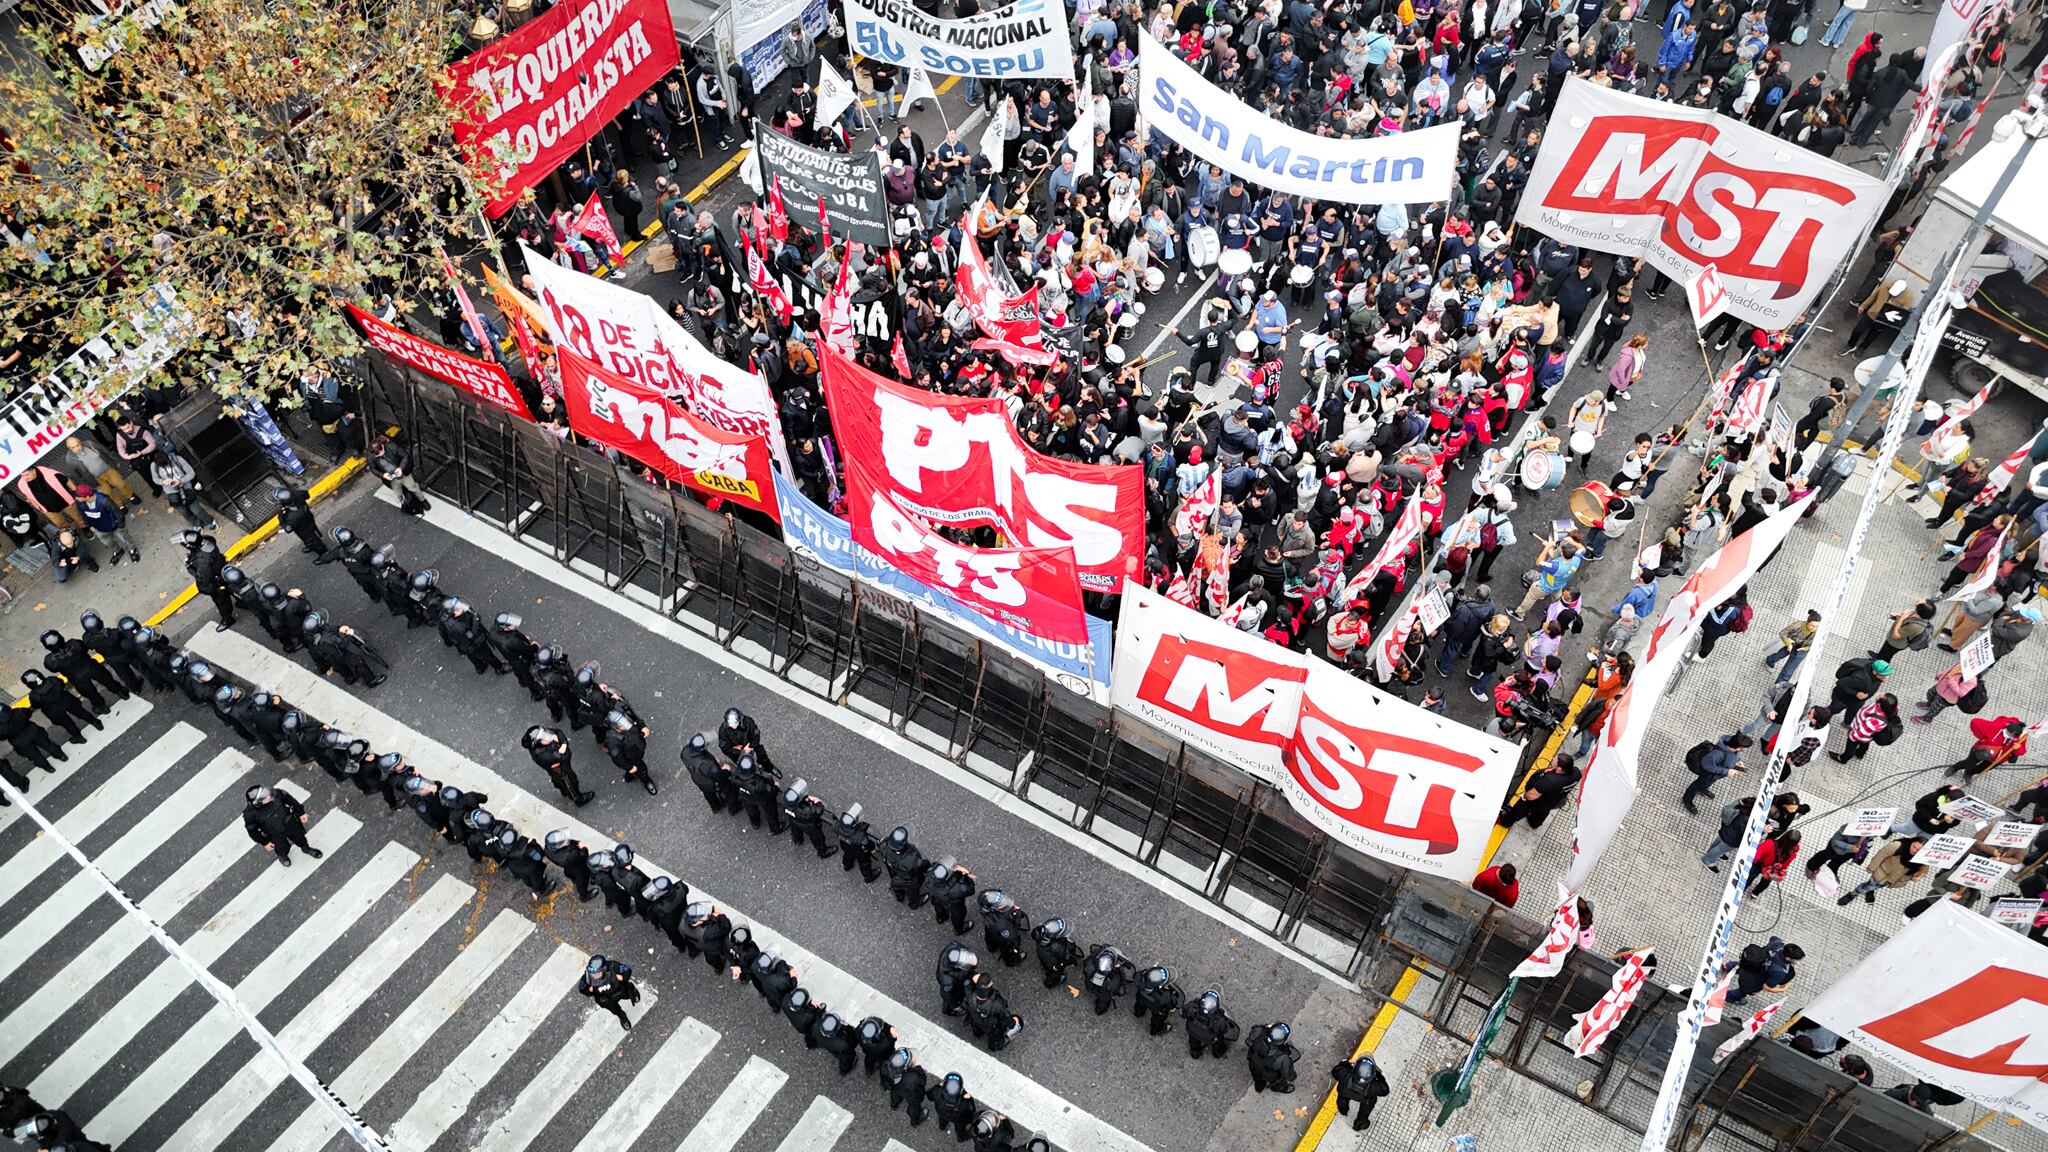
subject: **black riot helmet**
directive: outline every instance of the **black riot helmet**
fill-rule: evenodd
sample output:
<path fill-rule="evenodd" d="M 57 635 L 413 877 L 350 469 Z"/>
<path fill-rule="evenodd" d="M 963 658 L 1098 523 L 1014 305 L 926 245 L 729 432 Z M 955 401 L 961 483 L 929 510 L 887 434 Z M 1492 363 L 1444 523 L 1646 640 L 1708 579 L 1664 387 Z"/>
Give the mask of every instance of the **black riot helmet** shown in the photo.
<path fill-rule="evenodd" d="M 436 790 L 436 782 L 429 780 L 423 776 L 415 774 L 407 778 L 404 784 L 404 788 L 407 793 L 415 795 L 422 795 Z"/>
<path fill-rule="evenodd" d="M 543 668 L 552 666 L 560 657 L 557 649 L 552 646 L 542 646 L 536 652 L 534 658 L 535 665 Z"/>
<path fill-rule="evenodd" d="M 221 571 L 221 578 L 223 583 L 231 587 L 236 587 L 245 582 L 246 576 L 238 566 L 230 564 L 223 567 Z"/>
<path fill-rule="evenodd" d="M 214 694 L 214 698 L 217 704 L 232 704 L 240 697 L 240 690 L 233 684 L 224 684 L 218 688 Z"/>
<path fill-rule="evenodd" d="M 836 1013 L 828 1012 L 819 1019 L 818 1027 L 822 1035 L 831 1035 L 836 1034 L 842 1023 Z"/>
<path fill-rule="evenodd" d="M 360 738 L 350 739 L 347 745 L 347 753 L 351 759 L 361 760 L 370 756 L 370 744 L 365 740 Z M 459 797 L 459 790 L 456 795 Z"/>
<path fill-rule="evenodd" d="M 452 785 L 445 785 L 440 789 L 439 800 L 445 806 L 452 807 L 460 803 L 462 794 L 459 787 Z"/>
<path fill-rule="evenodd" d="M 1199 1010 L 1206 1014 L 1212 1014 L 1220 1010 L 1220 990 L 1214 986 L 1203 992 L 1198 1001 Z"/>
<path fill-rule="evenodd" d="M 95 611 L 89 610 L 80 615 L 80 626 L 87 633 L 100 631 L 104 626 L 103 618 Z"/>
<path fill-rule="evenodd" d="M 338 526 L 332 530 L 332 535 L 338 545 L 347 546 L 355 542 L 357 536 L 352 529 L 346 526 Z"/>
<path fill-rule="evenodd" d="M 734 767 L 735 775 L 741 777 L 752 777 L 755 773 L 755 760 L 750 754 L 742 754 L 735 762 Z"/>
<path fill-rule="evenodd" d="M 302 631 L 308 635 L 314 635 L 324 630 L 324 617 L 317 611 L 309 612 L 302 623 Z"/>
<path fill-rule="evenodd" d="M 650 880 L 646 886 L 643 894 L 650 899 L 659 899 L 667 894 L 672 886 L 671 880 L 664 876 L 657 876 Z"/>
<path fill-rule="evenodd" d="M 849 832 L 855 829 L 860 823 L 861 805 L 855 803 L 839 815 L 838 822 L 840 827 Z"/>
<path fill-rule="evenodd" d="M 716 907 L 708 901 L 696 901 L 688 904 L 684 910 L 685 920 L 694 925 L 706 923 Z"/>
<path fill-rule="evenodd" d="M 544 839 L 545 846 L 551 850 L 558 850 L 567 844 L 569 840 L 568 832 L 562 829 L 555 829 L 548 832 Z"/>
<path fill-rule="evenodd" d="M 872 1042 L 880 1037 L 882 1029 L 880 1022 L 875 1018 L 870 1017 L 859 1025 L 858 1034 L 863 1042 Z"/>
<path fill-rule="evenodd" d="M 898 826 L 889 833 L 887 840 L 890 845 L 898 849 L 905 847 L 909 842 L 909 835 L 907 826 Z"/>
<path fill-rule="evenodd" d="M 910 1049 L 898 1047 L 888 1058 L 887 1065 L 891 1071 L 899 1073 L 907 1072 L 914 1062 L 914 1056 Z"/>
<path fill-rule="evenodd" d="M 449 597 L 443 602 L 442 609 L 445 614 L 452 616 L 459 616 L 469 611 L 467 603 L 458 597 Z"/>
<path fill-rule="evenodd" d="M 395 753 L 386 753 L 378 757 L 375 763 L 377 770 L 386 774 L 392 774 L 400 771 L 406 766 L 402 755 Z"/>
<path fill-rule="evenodd" d="M 297 733 L 304 724 L 303 714 L 299 711 L 294 709 L 286 712 L 280 722 L 284 731 L 288 733 Z"/>
<path fill-rule="evenodd" d="M 54 630 L 46 630 L 41 633 L 39 638 L 42 645 L 46 650 L 55 651 L 63 645 L 64 639 L 60 633 Z"/>
<path fill-rule="evenodd" d="M 494 619 L 494 624 L 499 630 L 507 632 L 518 630 L 522 623 L 522 618 L 512 613 L 498 613 Z"/>
<path fill-rule="evenodd" d="M 271 802 L 274 794 L 270 787 L 262 785 L 253 785 L 245 791 L 245 798 L 250 804 L 263 805 Z"/>
<path fill-rule="evenodd" d="M 620 842 L 612 850 L 612 854 L 616 863 L 622 866 L 629 866 L 634 863 L 636 857 L 633 849 L 626 843 Z"/>
<path fill-rule="evenodd" d="M 690 738 L 688 745 L 691 750 L 699 752 L 703 752 L 707 750 L 707 741 L 703 733 L 697 733 Z"/>
<path fill-rule="evenodd" d="M 991 889 L 981 893 L 978 898 L 978 903 L 984 912 L 992 912 L 1002 907 L 1007 901 L 1005 894 L 999 889 Z"/>
<path fill-rule="evenodd" d="M 809 1006 L 810 1002 L 810 994 L 800 986 L 790 992 L 786 999 L 786 1007 L 800 1010 Z"/>
<path fill-rule="evenodd" d="M 585 688 L 593 686 L 598 682 L 599 666 L 595 661 L 588 661 L 578 667 L 574 679 L 577 686 Z"/>
<path fill-rule="evenodd" d="M 602 954 L 593 954 L 586 965 L 586 973 L 592 976 L 601 975 L 607 966 L 607 958 Z"/>
<path fill-rule="evenodd" d="M 964 1079 L 956 1072 L 948 1072 L 941 1083 L 941 1093 L 949 1099 L 956 1099 L 964 1094 Z"/>
<path fill-rule="evenodd" d="M 370 563 L 373 570 L 381 571 L 392 566 L 395 562 L 395 551 L 394 546 L 388 544 L 373 551 L 370 558 Z"/>
<path fill-rule="evenodd" d="M 1145 969 L 1140 975 L 1140 982 L 1143 987 L 1156 989 L 1163 987 L 1170 981 L 1170 971 L 1161 965 Z"/>
<path fill-rule="evenodd" d="M 494 817 L 487 809 L 477 808 L 468 812 L 464 818 L 464 822 L 468 827 L 480 830 L 490 827 L 495 821 Z"/>
<path fill-rule="evenodd" d="M 723 725 L 727 728 L 737 730 L 741 725 L 744 716 L 738 708 L 728 708 L 724 714 Z"/>
<path fill-rule="evenodd" d="M 269 708 L 274 702 L 275 698 L 269 691 L 259 690 L 251 695 L 251 703 L 258 708 Z"/>
<path fill-rule="evenodd" d="M 975 1122 L 974 1129 L 977 1136 L 985 1138 L 993 1137 L 996 1130 L 996 1117 L 994 1113 L 986 1110 L 979 1114 Z"/>
<path fill-rule="evenodd" d="M 741 925 L 731 929 L 728 942 L 732 945 L 744 945 L 751 942 L 751 931 L 748 927 Z"/>
<path fill-rule="evenodd" d="M 274 582 L 265 582 L 258 587 L 259 595 L 264 601 L 273 603 L 284 599 L 284 592 L 283 587 Z"/>
<path fill-rule="evenodd" d="M 1291 1035 L 1291 1026 L 1285 1022 L 1279 1022 L 1272 1025 L 1269 1030 L 1270 1039 L 1276 1043 L 1286 1043 Z"/>
<path fill-rule="evenodd" d="M 616 709 L 608 712 L 605 718 L 608 727 L 617 732 L 623 733 L 628 731 L 632 728 L 631 719 L 624 712 Z"/>
<path fill-rule="evenodd" d="M 1039 926 L 1039 930 L 1046 939 L 1060 939 L 1066 936 L 1068 929 L 1067 924 L 1063 917 L 1055 917 L 1045 921 Z"/>
<path fill-rule="evenodd" d="M 414 599 L 424 599 L 425 595 L 434 589 L 437 573 L 435 569 L 424 569 L 414 574 L 410 582 L 410 596 Z"/>
<path fill-rule="evenodd" d="M 144 626 L 133 615 L 124 615 L 116 621 L 116 629 L 123 633 L 132 634 L 141 631 Z"/>

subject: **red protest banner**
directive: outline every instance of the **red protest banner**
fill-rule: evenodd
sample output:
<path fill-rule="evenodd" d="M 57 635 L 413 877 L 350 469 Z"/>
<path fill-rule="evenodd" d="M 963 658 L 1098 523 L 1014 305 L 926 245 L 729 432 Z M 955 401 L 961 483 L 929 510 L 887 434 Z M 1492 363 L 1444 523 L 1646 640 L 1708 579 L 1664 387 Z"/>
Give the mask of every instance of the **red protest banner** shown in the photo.
<path fill-rule="evenodd" d="M 466 356 L 412 335 L 350 304 L 346 309 L 370 345 L 395 359 L 452 385 L 486 404 L 530 421 L 533 417 L 507 373 L 498 365 Z"/>
<path fill-rule="evenodd" d="M 564 348 L 557 347 L 570 430 L 647 465 L 669 479 L 780 519 L 766 438 L 726 432 L 697 417 L 657 391 L 608 370 Z"/>

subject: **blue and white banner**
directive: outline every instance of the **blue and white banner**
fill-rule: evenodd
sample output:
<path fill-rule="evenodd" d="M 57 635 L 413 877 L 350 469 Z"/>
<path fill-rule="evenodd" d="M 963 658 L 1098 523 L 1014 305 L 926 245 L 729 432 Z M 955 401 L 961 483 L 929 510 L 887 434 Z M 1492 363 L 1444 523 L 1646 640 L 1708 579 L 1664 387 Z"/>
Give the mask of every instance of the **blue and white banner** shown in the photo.
<path fill-rule="evenodd" d="M 815 41 L 823 36 L 828 23 L 828 0 L 770 0 L 765 2 L 732 5 L 730 16 L 732 50 L 746 69 L 757 92 L 763 91 L 787 66 L 783 51 L 783 34 L 792 22 L 801 22 L 805 33 Z"/>
<path fill-rule="evenodd" d="M 1253 183 L 1287 194 L 1352 204 L 1425 203 L 1449 200 L 1456 178 L 1459 128 L 1455 123 L 1371 139 L 1342 139 L 1313 135 L 1277 121 L 1215 86 L 1143 31 L 1139 32 L 1139 113 L 1151 128 L 1182 144 L 1189 152 Z"/>
<path fill-rule="evenodd" d="M 844 0 L 850 48 L 853 54 L 927 72 L 996 79 L 1027 77 L 1073 80 L 1075 73 L 1064 4 L 1056 0 L 1024 0 L 961 20 L 941 19 L 925 14 L 906 0 Z"/>
<path fill-rule="evenodd" d="M 1071 691 L 1104 703 L 1108 702 L 1110 654 L 1114 646 L 1111 625 L 1091 616 L 1085 617 L 1089 640 L 1087 644 L 1058 643 L 1005 626 L 965 607 L 950 596 L 907 575 L 855 543 L 848 523 L 813 504 L 792 481 L 777 469 L 775 479 L 785 541 L 793 551 L 946 620 L 975 635 L 992 640 L 1041 668 L 1049 678 Z"/>

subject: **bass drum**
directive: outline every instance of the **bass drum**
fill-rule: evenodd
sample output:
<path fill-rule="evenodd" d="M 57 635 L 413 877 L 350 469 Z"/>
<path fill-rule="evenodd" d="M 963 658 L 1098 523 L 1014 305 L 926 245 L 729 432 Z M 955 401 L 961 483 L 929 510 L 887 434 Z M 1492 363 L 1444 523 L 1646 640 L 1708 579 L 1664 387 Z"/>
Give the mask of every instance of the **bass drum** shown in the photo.
<path fill-rule="evenodd" d="M 1521 468 L 1521 478 L 1525 487 L 1534 491 L 1548 491 L 1560 487 L 1565 477 L 1566 459 L 1562 452 L 1531 452 L 1524 456 Z"/>
<path fill-rule="evenodd" d="M 1203 226 L 1192 230 L 1187 239 L 1188 251 L 1191 262 L 1200 267 L 1207 268 L 1215 265 L 1221 253 L 1220 239 L 1214 228 L 1209 226 Z"/>
<path fill-rule="evenodd" d="M 1222 252 L 1218 258 L 1220 272 L 1229 277 L 1236 277 L 1250 271 L 1253 261 L 1249 251 L 1241 249 L 1233 249 Z"/>

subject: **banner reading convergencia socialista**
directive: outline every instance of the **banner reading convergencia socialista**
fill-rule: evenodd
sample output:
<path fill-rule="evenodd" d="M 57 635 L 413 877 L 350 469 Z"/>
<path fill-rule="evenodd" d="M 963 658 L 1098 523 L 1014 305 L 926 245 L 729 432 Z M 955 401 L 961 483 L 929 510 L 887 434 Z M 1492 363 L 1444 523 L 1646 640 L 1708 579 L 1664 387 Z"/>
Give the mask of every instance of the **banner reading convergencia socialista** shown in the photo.
<path fill-rule="evenodd" d="M 552 8 L 489 47 L 452 65 L 443 83 L 443 96 L 457 111 L 456 138 L 480 170 L 494 171 L 502 183 L 491 196 L 487 211 L 494 217 L 507 210 L 521 192 L 542 180 L 611 119 L 679 63 L 681 56 L 664 0 L 562 0 Z"/>
<path fill-rule="evenodd" d="M 1076 73 L 1065 22 L 1065 6 L 1056 0 L 1024 0 L 959 20 L 931 17 L 904 0 L 844 0 L 849 41 L 855 54 L 933 73 L 1000 79 L 1039 77 L 1072 80 Z"/>
<path fill-rule="evenodd" d="M 1456 177 L 1459 127 L 1449 124 L 1360 141 L 1313 135 L 1275 120 L 1212 84 L 1145 32 L 1139 32 L 1140 113 L 1152 128 L 1165 134 L 1197 156 L 1251 182 L 1292 195 L 1357 204 L 1437 202 L 1449 199 Z"/>

